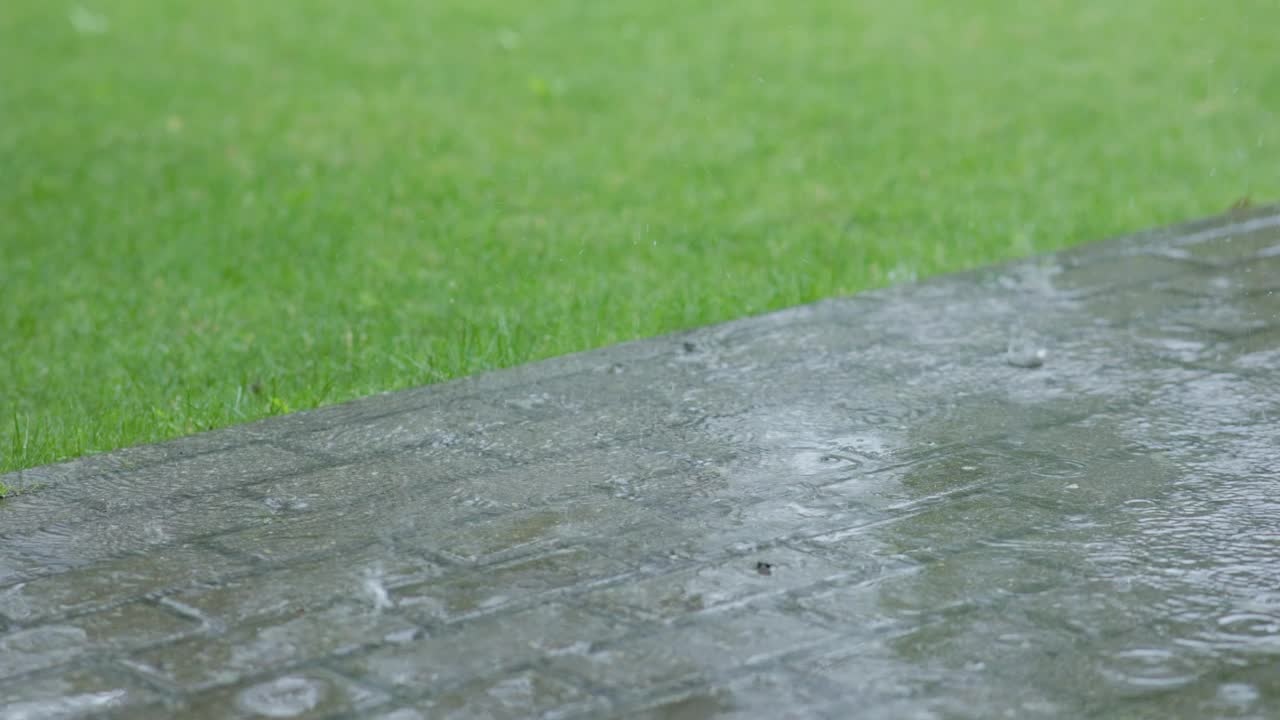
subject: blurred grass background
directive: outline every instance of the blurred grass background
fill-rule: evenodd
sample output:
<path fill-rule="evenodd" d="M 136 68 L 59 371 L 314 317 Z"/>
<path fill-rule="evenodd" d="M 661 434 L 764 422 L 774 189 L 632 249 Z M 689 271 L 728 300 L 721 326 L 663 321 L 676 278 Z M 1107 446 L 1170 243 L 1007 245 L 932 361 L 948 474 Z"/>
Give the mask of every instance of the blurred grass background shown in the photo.
<path fill-rule="evenodd" d="M 686 3 L 663 0 L 437 1 L 227 0 L 217 2 L 5 0 L 0 15 L 0 472 L 755 313 L 1218 212 L 1241 199 L 1280 199 L 1280 63 L 1274 62 L 1280 5 L 1272 1 L 938 0 Z"/>

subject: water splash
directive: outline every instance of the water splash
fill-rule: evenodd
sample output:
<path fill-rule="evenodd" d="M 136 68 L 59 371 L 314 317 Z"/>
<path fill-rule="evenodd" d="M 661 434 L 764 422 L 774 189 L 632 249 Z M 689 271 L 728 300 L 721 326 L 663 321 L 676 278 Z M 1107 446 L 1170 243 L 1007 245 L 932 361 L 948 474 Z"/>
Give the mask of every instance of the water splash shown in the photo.
<path fill-rule="evenodd" d="M 375 612 L 394 608 L 394 603 L 390 597 L 384 582 L 385 573 L 381 563 L 377 563 L 365 569 L 361 587 L 364 594 L 368 599 Z"/>

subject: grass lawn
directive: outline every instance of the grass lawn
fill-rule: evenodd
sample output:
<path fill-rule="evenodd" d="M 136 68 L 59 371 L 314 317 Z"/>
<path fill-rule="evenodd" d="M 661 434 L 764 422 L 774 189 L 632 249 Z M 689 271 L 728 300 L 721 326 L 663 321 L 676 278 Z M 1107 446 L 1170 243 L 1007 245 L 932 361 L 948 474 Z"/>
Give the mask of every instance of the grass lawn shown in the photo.
<path fill-rule="evenodd" d="M 0 16 L 0 472 L 688 327 L 1222 211 L 1241 198 L 1280 200 L 1280 63 L 1275 62 L 1279 3 L 1157 0 L 680 2 L 669 0 L 441 0 L 223 0 L 207 3 L 154 0 L 4 0 Z"/>

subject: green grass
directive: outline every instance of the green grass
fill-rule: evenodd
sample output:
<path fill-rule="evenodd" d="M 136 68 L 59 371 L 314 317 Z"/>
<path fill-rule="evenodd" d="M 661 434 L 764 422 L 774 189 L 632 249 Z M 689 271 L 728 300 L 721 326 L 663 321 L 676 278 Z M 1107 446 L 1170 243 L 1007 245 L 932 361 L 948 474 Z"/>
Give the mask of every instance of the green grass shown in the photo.
<path fill-rule="evenodd" d="M 178 435 L 762 311 L 1221 211 L 1240 198 L 1280 199 L 1280 63 L 1275 62 L 1280 5 L 1272 1 L 1040 0 L 1036 2 L 770 0 L 700 3 L 648 0 L 449 1 L 243 0 L 197 3 L 150 0 L 8 0 L 0 5 L 0 424 L 0 471 Z"/>

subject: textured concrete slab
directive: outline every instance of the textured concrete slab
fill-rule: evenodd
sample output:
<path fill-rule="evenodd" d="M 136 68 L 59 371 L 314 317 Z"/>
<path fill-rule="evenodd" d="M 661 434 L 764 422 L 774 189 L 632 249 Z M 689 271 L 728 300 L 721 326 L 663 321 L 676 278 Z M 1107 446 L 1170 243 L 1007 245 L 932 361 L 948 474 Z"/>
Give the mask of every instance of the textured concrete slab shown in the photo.
<path fill-rule="evenodd" d="M 691 718 L 872 717 L 1280 717 L 1280 210 L 1259 210 L 1085 246 L 1065 253 L 806 306 L 769 315 L 3 477 L 28 492 L 0 502 L 0 718 L 75 717 L 563 717 Z"/>

